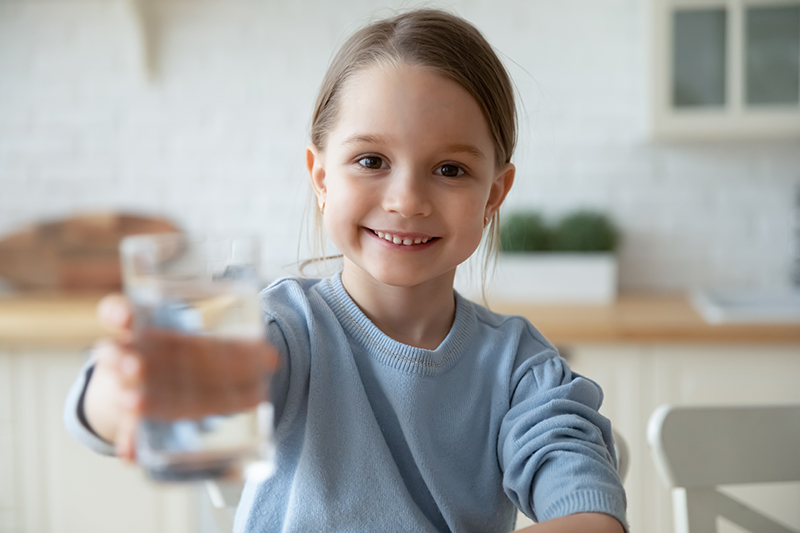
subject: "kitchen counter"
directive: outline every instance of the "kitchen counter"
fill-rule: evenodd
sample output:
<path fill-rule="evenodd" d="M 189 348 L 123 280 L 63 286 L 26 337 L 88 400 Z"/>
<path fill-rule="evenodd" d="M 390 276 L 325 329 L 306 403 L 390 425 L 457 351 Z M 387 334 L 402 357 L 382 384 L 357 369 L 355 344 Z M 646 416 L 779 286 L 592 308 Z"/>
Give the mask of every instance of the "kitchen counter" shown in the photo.
<path fill-rule="evenodd" d="M 494 311 L 506 314 L 518 314 L 526 317 L 552 342 L 559 345 L 603 343 L 745 343 L 800 344 L 800 327 L 796 324 L 736 324 L 708 325 L 696 312 L 685 295 L 676 293 L 635 293 L 621 295 L 615 303 L 610 305 L 537 305 L 494 302 L 490 304 Z M 87 294 L 23 293 L 0 295 L 0 345 L 15 347 L 82 347 L 107 334 L 96 320 L 95 307 L 103 294 Z"/>
<path fill-rule="evenodd" d="M 101 327 L 96 316 L 96 307 L 103 294 L 97 293 L 13 293 L 0 295 L 0 346 L 24 348 L 44 348 L 48 347 L 71 348 L 87 347 L 100 337 L 107 336 L 108 332 Z"/>
<path fill-rule="evenodd" d="M 579 343 L 646 343 L 659 344 L 682 343 L 711 343 L 715 344 L 736 343 L 800 344 L 800 325 L 763 323 L 743 324 L 709 324 L 696 312 L 685 293 L 633 293 L 620 295 L 616 302 L 610 305 L 545 305 L 515 304 L 499 302 L 490 305 L 494 311 L 505 314 L 517 314 L 527 317 L 552 343 L 565 345 Z"/>

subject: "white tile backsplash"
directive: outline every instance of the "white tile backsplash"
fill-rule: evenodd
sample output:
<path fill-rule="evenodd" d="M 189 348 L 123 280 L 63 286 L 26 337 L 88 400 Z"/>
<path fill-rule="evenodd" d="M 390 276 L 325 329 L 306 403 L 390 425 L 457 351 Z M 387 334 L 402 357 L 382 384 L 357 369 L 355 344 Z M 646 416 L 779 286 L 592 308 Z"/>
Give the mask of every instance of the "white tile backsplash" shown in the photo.
<path fill-rule="evenodd" d="M 122 1 L 94 2 L 67 0 L 56 2 L 0 2 L 0 233 L 10 231 L 25 223 L 91 209 L 117 208 L 169 214 L 184 228 L 201 231 L 247 230 L 265 233 L 270 272 L 295 259 L 307 195 L 304 157 L 309 118 L 315 94 L 333 51 L 354 28 L 409 2 L 368 0 L 323 1 L 163 0 L 155 3 L 154 39 L 157 79 L 148 83 L 139 61 L 135 26 Z M 509 207 L 536 206 L 552 217 L 572 208 L 587 206 L 608 210 L 623 230 L 619 280 L 625 288 L 677 289 L 700 286 L 779 285 L 788 283 L 793 198 L 800 183 L 800 142 L 793 140 L 753 143 L 657 144 L 647 140 L 647 51 L 649 30 L 644 1 L 457 0 L 442 4 L 475 21 L 502 54 L 521 94 L 517 184 L 509 198 Z"/>

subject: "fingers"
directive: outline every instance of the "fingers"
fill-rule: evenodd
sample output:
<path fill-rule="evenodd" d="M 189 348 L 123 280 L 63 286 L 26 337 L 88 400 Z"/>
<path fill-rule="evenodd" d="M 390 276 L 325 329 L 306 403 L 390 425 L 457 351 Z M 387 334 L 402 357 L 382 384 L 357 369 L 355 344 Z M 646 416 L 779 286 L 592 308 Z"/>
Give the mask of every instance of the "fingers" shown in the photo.
<path fill-rule="evenodd" d="M 120 374 L 120 378 L 129 392 L 131 404 L 136 406 L 140 415 L 161 420 L 173 420 L 181 418 L 195 419 L 212 414 L 228 414 L 251 408 L 266 399 L 269 374 L 277 366 L 277 352 L 263 341 L 223 339 L 196 335 L 187 335 L 167 330 L 150 329 L 139 332 L 130 346 L 121 348 L 116 342 L 117 358 L 112 361 Z"/>
<path fill-rule="evenodd" d="M 147 394 L 142 396 L 141 410 L 149 418 L 164 421 L 172 421 L 180 419 L 198 419 L 212 415 L 226 415 L 248 410 L 253 408 L 266 399 L 266 385 L 262 383 L 254 384 L 248 387 L 229 390 L 202 391 L 185 389 L 181 391 L 173 391 L 161 389 L 157 394 Z"/>
<path fill-rule="evenodd" d="M 141 367 L 136 367 L 132 361 L 130 371 L 142 376 L 142 380 L 178 387 L 189 387 L 212 390 L 227 387 L 233 388 L 249 386 L 253 383 L 262 381 L 277 365 L 277 355 L 274 349 L 262 341 L 222 339 L 211 337 L 187 335 L 165 330 L 152 329 L 138 333 L 130 351 L 142 354 Z"/>
<path fill-rule="evenodd" d="M 136 434 L 139 418 L 134 412 L 124 410 L 119 423 L 115 445 L 116 456 L 130 463 L 135 462 L 136 458 Z"/>
<path fill-rule="evenodd" d="M 95 368 L 92 379 L 95 388 L 87 393 L 87 402 L 91 406 L 94 420 L 93 427 L 106 438 L 114 441 L 116 454 L 122 459 L 129 462 L 135 461 L 135 440 L 136 430 L 141 412 L 142 385 L 140 356 L 118 341 L 100 341 L 95 346 L 93 353 Z M 89 398 L 91 391 L 103 397 L 91 403 Z"/>
<path fill-rule="evenodd" d="M 266 400 L 269 375 L 277 367 L 278 353 L 264 341 L 223 339 L 182 334 L 170 331 L 153 329 L 138 332 L 132 341 L 118 339 L 101 341 L 96 344 L 93 354 L 96 362 L 95 373 L 107 376 L 108 390 L 103 405 L 113 408 L 108 425 L 115 430 L 102 433 L 113 435 L 117 456 L 131 463 L 136 460 L 135 443 L 138 423 L 143 418 L 171 421 L 182 419 L 198 419 L 214 414 L 224 415 L 247 410 Z"/>
<path fill-rule="evenodd" d="M 106 295 L 98 304 L 97 309 L 97 315 L 100 321 L 105 328 L 114 333 L 119 333 L 131 330 L 133 317 L 130 305 L 127 299 L 124 295 L 117 293 Z"/>
<path fill-rule="evenodd" d="M 114 375 L 122 391 L 135 390 L 140 388 L 142 384 L 144 367 L 142 356 L 134 350 L 131 345 L 121 341 L 103 340 L 95 344 L 94 355 L 97 366 L 102 366 Z"/>

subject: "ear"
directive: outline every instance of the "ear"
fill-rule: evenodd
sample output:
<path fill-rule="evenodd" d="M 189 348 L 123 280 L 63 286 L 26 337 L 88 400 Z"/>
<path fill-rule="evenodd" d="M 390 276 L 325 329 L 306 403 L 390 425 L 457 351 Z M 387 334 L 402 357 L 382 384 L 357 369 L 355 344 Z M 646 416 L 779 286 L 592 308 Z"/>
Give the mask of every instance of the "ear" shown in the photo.
<path fill-rule="evenodd" d="M 485 210 L 485 217 L 491 219 L 500 207 L 505 199 L 513 184 L 515 176 L 515 166 L 511 163 L 507 163 L 499 173 L 495 177 L 491 187 Z"/>
<path fill-rule="evenodd" d="M 313 143 L 307 146 L 306 157 L 306 162 L 312 186 L 319 206 L 326 200 L 327 193 L 325 181 L 326 176 L 322 154 Z"/>

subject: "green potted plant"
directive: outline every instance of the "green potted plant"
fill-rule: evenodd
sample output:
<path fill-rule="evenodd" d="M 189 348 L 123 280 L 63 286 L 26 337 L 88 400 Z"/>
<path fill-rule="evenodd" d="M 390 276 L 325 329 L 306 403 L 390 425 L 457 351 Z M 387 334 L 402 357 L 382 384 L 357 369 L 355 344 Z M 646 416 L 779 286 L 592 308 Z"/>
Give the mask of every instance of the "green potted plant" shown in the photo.
<path fill-rule="evenodd" d="M 617 263 L 615 251 L 619 241 L 619 232 L 608 216 L 599 212 L 585 209 L 570 212 L 550 223 L 536 211 L 516 212 L 505 217 L 501 225 L 500 252 L 494 282 L 489 288 L 489 299 L 512 301 L 537 302 L 607 303 L 616 299 Z"/>

